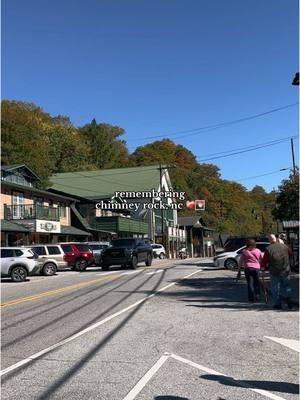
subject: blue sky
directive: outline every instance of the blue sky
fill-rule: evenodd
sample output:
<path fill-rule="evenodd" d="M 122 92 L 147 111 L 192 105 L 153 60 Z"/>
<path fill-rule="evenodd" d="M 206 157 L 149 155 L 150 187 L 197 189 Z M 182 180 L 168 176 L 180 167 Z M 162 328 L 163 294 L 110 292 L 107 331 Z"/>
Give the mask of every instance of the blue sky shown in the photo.
<path fill-rule="evenodd" d="M 126 130 L 125 139 L 131 152 L 137 146 L 151 141 L 143 138 L 159 135 L 172 138 L 173 133 L 233 120 L 263 112 L 298 101 L 298 88 L 290 84 L 298 68 L 298 0 L 271 0 L 131 0 L 126 2 L 119 0 L 2 0 L 2 98 L 34 102 L 52 115 L 61 114 L 69 116 L 76 126 L 81 126 L 94 118 L 98 121 L 120 126 Z M 240 124 L 174 140 L 188 148 L 201 159 L 209 154 L 262 143 L 298 134 L 297 106 Z M 212 161 L 220 167 L 223 179 L 237 180 L 278 170 L 292 165 L 289 141 L 268 148 Z M 248 189 L 259 183 L 269 191 L 288 175 L 287 171 L 255 179 L 241 181 Z M 294 148 L 298 154 L 298 139 Z"/>

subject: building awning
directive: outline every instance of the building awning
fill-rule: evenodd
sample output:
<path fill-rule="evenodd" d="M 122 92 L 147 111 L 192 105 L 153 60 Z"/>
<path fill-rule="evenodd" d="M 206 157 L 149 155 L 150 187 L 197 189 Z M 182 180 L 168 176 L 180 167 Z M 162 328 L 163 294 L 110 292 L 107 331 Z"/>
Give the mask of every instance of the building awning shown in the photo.
<path fill-rule="evenodd" d="M 10 221 L 5 220 L 1 220 L 1 231 L 6 232 L 30 232 L 29 229 L 26 228 L 20 224 L 14 223 Z"/>
<path fill-rule="evenodd" d="M 200 217 L 198 216 L 189 216 L 187 217 L 178 217 L 178 225 L 183 227 L 190 226 L 198 228 L 203 228 L 203 226 L 200 220 Z"/>
<path fill-rule="evenodd" d="M 111 216 L 109 217 L 96 217 L 95 229 L 103 232 L 104 231 L 121 233 L 134 234 L 148 234 L 148 223 L 137 219 L 132 218 L 128 218 L 120 216 Z"/>
<path fill-rule="evenodd" d="M 283 230 L 284 229 L 292 229 L 296 228 L 295 229 L 299 228 L 299 221 L 295 220 L 290 220 L 292 221 L 282 221 Z"/>
<path fill-rule="evenodd" d="M 92 228 L 88 229 L 92 232 L 99 233 L 107 234 L 108 235 L 116 235 L 117 233 L 118 232 L 110 231 L 100 230 Z"/>
<path fill-rule="evenodd" d="M 179 217 L 178 220 L 178 225 L 181 227 L 191 227 L 197 229 L 201 229 L 207 231 L 215 232 L 215 229 L 207 227 L 204 223 L 201 217 L 194 216 L 190 216 L 188 217 Z"/>
<path fill-rule="evenodd" d="M 84 236 L 90 236 L 91 234 L 91 233 L 81 230 L 72 226 L 61 225 L 61 232 L 60 234 Z"/>

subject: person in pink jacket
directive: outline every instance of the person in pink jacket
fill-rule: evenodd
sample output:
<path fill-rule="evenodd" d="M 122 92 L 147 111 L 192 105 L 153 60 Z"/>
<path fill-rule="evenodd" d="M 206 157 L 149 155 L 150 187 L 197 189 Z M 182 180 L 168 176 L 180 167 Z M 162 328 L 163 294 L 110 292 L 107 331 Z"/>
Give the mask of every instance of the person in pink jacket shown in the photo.
<path fill-rule="evenodd" d="M 260 266 L 263 256 L 262 252 L 256 248 L 256 243 L 254 239 L 248 239 L 246 244 L 246 248 L 242 252 L 239 262 L 239 267 L 244 269 L 247 282 L 248 290 L 248 298 L 249 302 L 259 301 L 260 295 L 260 291 L 259 274 Z"/>

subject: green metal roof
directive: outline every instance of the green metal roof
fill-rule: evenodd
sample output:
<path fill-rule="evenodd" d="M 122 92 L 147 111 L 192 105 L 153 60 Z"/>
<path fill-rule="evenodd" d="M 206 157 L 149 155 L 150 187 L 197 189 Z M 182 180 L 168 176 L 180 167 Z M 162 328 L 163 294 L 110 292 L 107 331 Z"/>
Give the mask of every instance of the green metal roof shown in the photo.
<path fill-rule="evenodd" d="M 88 236 L 92 235 L 90 233 L 79 229 L 72 226 L 61 225 L 61 234 L 79 235 L 83 235 Z"/>
<path fill-rule="evenodd" d="M 22 226 L 22 225 L 5 220 L 1 220 L 1 231 L 6 232 L 29 232 L 29 230 Z"/>
<path fill-rule="evenodd" d="M 155 165 L 156 166 L 111 169 L 79 172 L 61 173 L 52 176 L 50 180 L 54 185 L 49 189 L 88 199 L 99 199 L 109 197 L 116 191 L 145 191 L 159 188 L 160 178 L 159 166 Z"/>

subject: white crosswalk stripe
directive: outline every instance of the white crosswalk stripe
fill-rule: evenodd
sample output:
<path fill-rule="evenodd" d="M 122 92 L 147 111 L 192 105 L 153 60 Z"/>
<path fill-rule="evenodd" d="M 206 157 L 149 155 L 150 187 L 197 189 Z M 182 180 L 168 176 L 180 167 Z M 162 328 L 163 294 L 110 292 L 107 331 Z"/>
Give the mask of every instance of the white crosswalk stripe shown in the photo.
<path fill-rule="evenodd" d="M 300 352 L 300 345 L 299 340 L 294 340 L 282 338 L 272 337 L 265 336 L 265 338 L 266 338 L 273 341 L 278 343 L 291 349 L 295 351 Z"/>

